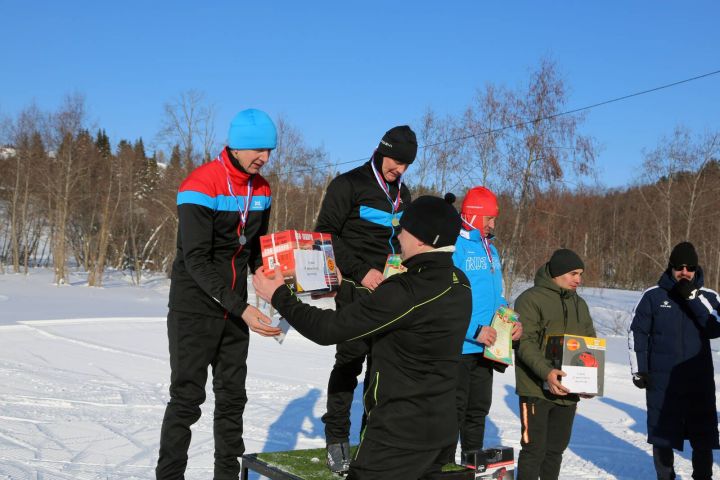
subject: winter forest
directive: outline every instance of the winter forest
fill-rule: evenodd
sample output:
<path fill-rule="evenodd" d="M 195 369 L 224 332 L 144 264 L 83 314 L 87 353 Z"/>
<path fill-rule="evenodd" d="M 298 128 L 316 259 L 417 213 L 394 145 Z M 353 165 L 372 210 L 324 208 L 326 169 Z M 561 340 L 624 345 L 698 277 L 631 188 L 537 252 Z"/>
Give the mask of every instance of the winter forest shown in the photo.
<path fill-rule="evenodd" d="M 499 194 L 501 209 L 496 232 L 503 262 L 506 287 L 511 290 L 513 282 L 532 278 L 536 269 L 558 246 L 574 249 L 586 260 L 586 286 L 637 289 L 655 283 L 674 244 L 689 238 L 696 246 L 706 272 L 706 286 L 718 290 L 720 283 L 720 131 L 690 131 L 679 124 L 674 131 L 660 132 L 657 142 L 638 154 L 635 176 L 624 187 L 609 189 L 599 184 L 594 174 L 604 141 L 582 127 L 592 109 L 571 110 L 561 65 L 542 59 L 520 89 L 494 84 L 480 85 L 461 115 L 441 117 L 430 109 L 411 126 L 418 134 L 419 154 L 405 178 L 414 195 L 454 193 L 460 201 L 469 187 L 485 184 Z M 0 272 L 26 272 L 34 266 L 52 267 L 56 284 L 67 282 L 69 269 L 79 268 L 87 272 L 89 286 L 100 286 L 106 269 L 130 272 L 138 284 L 143 272 L 169 272 L 175 252 L 177 187 L 190 170 L 218 154 L 224 142 L 224 128 L 216 132 L 215 125 L 225 125 L 201 91 L 187 90 L 164 103 L 164 119 L 155 138 L 109 138 L 102 125 L 91 125 L 86 115 L 88 104 L 81 93 L 69 93 L 59 109 L 50 112 L 32 103 L 16 116 L 0 118 Z M 320 146 L 309 145 L 291 118 L 277 118 L 279 146 L 262 172 L 274 191 L 270 231 L 313 228 L 326 185 L 334 176 L 366 160 L 372 152 L 359 152 L 357 161 L 337 162 Z"/>

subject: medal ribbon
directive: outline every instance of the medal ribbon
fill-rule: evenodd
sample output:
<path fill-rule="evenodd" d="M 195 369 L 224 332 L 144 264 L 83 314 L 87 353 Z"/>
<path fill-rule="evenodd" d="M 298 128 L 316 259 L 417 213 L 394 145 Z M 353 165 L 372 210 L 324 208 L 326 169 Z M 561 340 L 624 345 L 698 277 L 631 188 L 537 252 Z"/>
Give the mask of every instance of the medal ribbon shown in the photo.
<path fill-rule="evenodd" d="M 391 205 L 392 209 L 392 214 L 396 213 L 399 206 L 402 183 L 402 176 L 398 180 L 398 192 L 395 200 L 393 201 L 389 191 L 389 187 L 385 181 L 377 170 L 374 164 L 374 155 L 372 155 L 370 163 L 377 182 L 384 192 L 387 198 Z"/>
<path fill-rule="evenodd" d="M 490 265 L 491 272 L 494 272 L 494 265 L 492 255 L 488 238 L 484 236 L 481 236 L 482 243 L 486 251 L 487 255 Z"/>
<path fill-rule="evenodd" d="M 238 211 L 240 218 L 240 225 L 241 235 L 244 236 L 245 227 L 249 212 L 249 207 L 252 197 L 252 176 L 249 177 L 247 188 L 247 194 L 243 212 L 241 208 L 240 201 L 233 191 L 230 179 L 230 174 L 220 155 L 216 158 L 218 160 L 226 171 L 226 179 L 228 188 L 230 193 L 235 199 L 238 207 Z"/>

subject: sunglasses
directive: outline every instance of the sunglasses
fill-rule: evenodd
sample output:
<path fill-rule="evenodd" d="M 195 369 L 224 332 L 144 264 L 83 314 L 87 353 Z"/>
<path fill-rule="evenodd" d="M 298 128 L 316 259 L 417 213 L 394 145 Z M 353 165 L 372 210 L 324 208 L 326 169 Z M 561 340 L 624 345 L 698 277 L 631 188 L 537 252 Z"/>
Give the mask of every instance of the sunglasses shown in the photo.
<path fill-rule="evenodd" d="M 677 271 L 680 272 L 684 269 L 691 273 L 696 271 L 697 270 L 697 266 L 693 265 L 683 265 L 681 266 L 673 266 L 672 268 Z"/>

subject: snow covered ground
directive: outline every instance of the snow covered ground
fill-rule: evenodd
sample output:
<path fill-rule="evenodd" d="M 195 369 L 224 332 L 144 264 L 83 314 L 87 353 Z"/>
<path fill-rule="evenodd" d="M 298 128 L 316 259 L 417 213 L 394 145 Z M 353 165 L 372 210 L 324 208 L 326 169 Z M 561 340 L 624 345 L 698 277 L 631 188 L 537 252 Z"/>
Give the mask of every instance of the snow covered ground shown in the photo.
<path fill-rule="evenodd" d="M 165 278 L 148 279 L 141 287 L 132 286 L 119 273 L 108 277 L 104 288 L 87 288 L 82 275 L 74 275 L 69 286 L 52 286 L 52 272 L 38 269 L 29 275 L 0 274 L 0 479 L 89 480 L 154 478 L 160 426 L 167 397 L 169 370 L 165 322 L 168 282 Z M 249 400 L 245 415 L 245 440 L 248 452 L 324 447 L 323 426 L 320 418 L 324 410 L 326 381 L 333 362 L 334 347 L 319 347 L 291 331 L 283 344 L 257 336 L 252 337 L 247 385 Z M 605 397 L 580 402 L 571 443 L 564 457 L 561 479 L 654 479 L 650 449 L 646 442 L 644 394 L 632 385 L 627 364 L 626 339 L 622 336 L 609 336 Z M 495 378 L 493 404 L 486 432 L 486 445 L 501 444 L 519 448 L 518 402 L 514 390 L 513 368 Z M 585 289 L 580 293 L 587 299 L 600 330 L 611 333 L 627 322 L 641 292 Z M 212 420 L 213 394 L 209 388 L 203 416 L 194 428 L 187 479 L 211 478 L 213 455 Z M 676 468 L 681 478 L 690 479 L 689 450 L 676 456 Z M 353 437 L 358 437 L 360 398 L 355 396 Z M 720 478 L 717 453 L 714 474 Z M 719 357 L 716 343 L 714 355 L 717 365 Z"/>

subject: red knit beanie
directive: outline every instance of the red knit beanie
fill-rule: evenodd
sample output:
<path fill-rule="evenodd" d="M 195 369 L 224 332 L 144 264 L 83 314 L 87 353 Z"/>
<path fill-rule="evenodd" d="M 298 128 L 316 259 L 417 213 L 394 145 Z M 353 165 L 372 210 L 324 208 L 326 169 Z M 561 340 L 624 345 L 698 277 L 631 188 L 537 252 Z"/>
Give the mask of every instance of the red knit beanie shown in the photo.
<path fill-rule="evenodd" d="M 482 216 L 489 216 L 497 217 L 499 212 L 497 199 L 494 193 L 485 187 L 477 186 L 468 191 L 462 203 L 461 212 L 463 219 L 472 226 L 479 229 L 482 227 Z"/>

